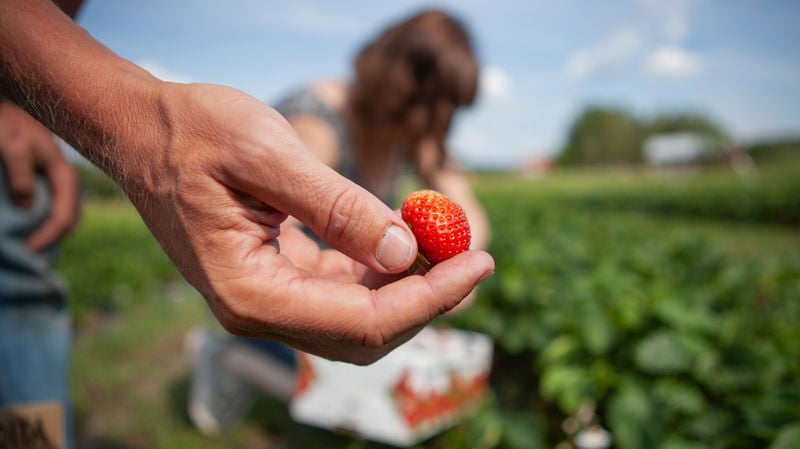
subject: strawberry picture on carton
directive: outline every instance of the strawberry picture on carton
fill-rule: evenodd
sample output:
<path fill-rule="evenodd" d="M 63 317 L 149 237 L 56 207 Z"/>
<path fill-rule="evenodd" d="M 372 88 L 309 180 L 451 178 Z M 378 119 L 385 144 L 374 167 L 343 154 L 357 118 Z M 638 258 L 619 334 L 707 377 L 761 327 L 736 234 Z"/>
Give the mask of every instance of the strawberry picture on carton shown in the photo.
<path fill-rule="evenodd" d="M 488 336 L 473 332 L 451 329 L 437 329 L 429 327 L 424 329 L 408 342 L 374 364 L 365 367 L 330 361 L 319 357 L 303 353 L 298 356 L 299 372 L 295 393 L 290 402 L 290 412 L 295 420 L 334 431 L 346 431 L 366 439 L 402 447 L 409 446 L 434 435 L 456 424 L 480 402 L 487 390 L 492 354 L 492 341 Z"/>
<path fill-rule="evenodd" d="M 464 380 L 460 374 L 451 372 L 450 377 L 449 389 L 443 393 L 434 389 L 427 391 L 417 391 L 410 386 L 411 370 L 404 372 L 393 390 L 393 395 L 397 408 L 406 422 L 411 428 L 436 427 L 439 423 L 455 420 L 463 413 L 465 405 L 476 403 L 481 399 L 485 392 L 488 382 L 488 375 L 478 375 Z"/>

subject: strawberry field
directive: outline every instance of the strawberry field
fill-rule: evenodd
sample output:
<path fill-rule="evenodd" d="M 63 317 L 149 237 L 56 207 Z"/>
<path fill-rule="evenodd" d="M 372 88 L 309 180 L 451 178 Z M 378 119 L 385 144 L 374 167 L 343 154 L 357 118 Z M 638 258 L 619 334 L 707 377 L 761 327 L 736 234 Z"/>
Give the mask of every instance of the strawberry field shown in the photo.
<path fill-rule="evenodd" d="M 499 183 L 481 190 L 496 231 L 491 251 L 497 261 L 497 275 L 483 286 L 479 302 L 455 321 L 461 326 L 492 334 L 498 345 L 493 381 L 496 397 L 486 418 L 494 427 L 494 436 L 484 447 L 523 448 L 537 440 L 539 447 L 553 447 L 561 442 L 572 442 L 580 430 L 598 425 L 610 431 L 616 448 L 718 448 L 789 447 L 800 439 L 800 295 L 800 251 L 796 244 L 785 251 L 742 246 L 726 229 L 742 226 L 741 221 L 792 222 L 800 210 L 797 178 L 783 174 L 743 188 L 737 178 L 715 179 L 701 195 L 703 184 L 699 178 L 678 180 L 652 177 L 633 189 L 612 175 L 596 186 L 573 183 L 571 190 L 530 182 L 526 188 Z M 737 201 L 754 214 L 750 216 L 734 207 Z M 702 223 L 720 227 L 702 232 Z M 697 222 L 699 215 L 716 221 Z M 761 212 L 773 207 L 775 216 Z"/>
<path fill-rule="evenodd" d="M 477 190 L 490 215 L 496 274 L 481 286 L 477 300 L 467 311 L 439 323 L 488 333 L 496 342 L 490 397 L 478 412 L 458 426 L 420 445 L 429 448 L 570 448 L 589 429 L 605 429 L 617 449 L 791 448 L 800 440 L 800 237 L 798 226 L 800 172 L 789 165 L 744 179 L 725 171 L 711 173 L 567 172 L 536 180 L 498 174 L 476 177 Z M 78 328 L 73 381 L 83 445 L 90 448 L 97 439 L 126 443 L 119 447 L 385 447 L 291 423 L 283 404 L 262 401 L 242 428 L 210 439 L 195 432 L 184 416 L 188 361 L 177 357 L 184 330 L 205 320 L 196 295 L 190 302 L 170 301 L 177 276 L 128 205 L 112 201 L 90 201 L 81 227 L 65 245 L 61 264 L 72 290 Z"/>

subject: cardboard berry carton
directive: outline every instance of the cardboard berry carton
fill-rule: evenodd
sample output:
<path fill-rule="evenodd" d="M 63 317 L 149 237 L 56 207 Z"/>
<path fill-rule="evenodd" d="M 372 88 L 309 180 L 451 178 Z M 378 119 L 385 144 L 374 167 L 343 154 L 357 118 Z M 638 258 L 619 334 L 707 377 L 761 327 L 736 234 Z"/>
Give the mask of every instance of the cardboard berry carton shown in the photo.
<path fill-rule="evenodd" d="M 427 327 L 406 343 L 374 364 L 364 367 L 329 360 L 303 353 L 298 354 L 298 373 L 296 387 L 290 403 L 290 413 L 296 421 L 335 431 L 353 434 L 366 439 L 402 447 L 412 445 L 454 425 L 479 403 L 487 391 L 492 355 L 492 340 L 486 335 L 461 330 Z"/>

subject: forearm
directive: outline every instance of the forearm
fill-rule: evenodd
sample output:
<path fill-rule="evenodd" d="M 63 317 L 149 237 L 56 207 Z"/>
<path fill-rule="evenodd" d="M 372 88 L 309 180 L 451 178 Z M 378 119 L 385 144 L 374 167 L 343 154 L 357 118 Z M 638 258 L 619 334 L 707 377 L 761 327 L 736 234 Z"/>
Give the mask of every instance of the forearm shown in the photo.
<path fill-rule="evenodd" d="M 116 55 L 94 39 L 49 1 L 37 0 L 0 0 L 0 91 L 39 120 L 118 181 L 125 177 L 130 164 L 145 157 L 152 148 L 167 145 L 163 140 L 165 125 L 160 115 L 158 95 L 160 82 L 145 71 Z"/>

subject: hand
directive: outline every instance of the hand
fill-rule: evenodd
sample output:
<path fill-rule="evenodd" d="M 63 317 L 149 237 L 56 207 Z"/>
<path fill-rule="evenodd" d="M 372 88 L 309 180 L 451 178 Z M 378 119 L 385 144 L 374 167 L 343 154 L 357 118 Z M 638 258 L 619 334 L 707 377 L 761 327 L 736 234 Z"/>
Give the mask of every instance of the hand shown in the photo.
<path fill-rule="evenodd" d="M 75 226 L 79 215 L 77 176 L 72 166 L 66 161 L 52 135 L 46 128 L 20 108 L 7 101 L 0 101 L 0 159 L 6 169 L 10 193 L 15 204 L 22 208 L 30 208 L 33 202 L 35 178 L 38 172 L 43 173 L 50 185 L 52 192 L 52 205 L 47 219 L 27 239 L 27 246 L 33 251 L 39 251 L 51 245 L 60 239 Z"/>
<path fill-rule="evenodd" d="M 407 340 L 432 319 L 455 306 L 482 280 L 494 271 L 493 259 L 484 252 L 469 252 L 438 265 L 424 276 L 402 276 L 416 256 L 416 242 L 401 217 L 368 192 L 331 170 L 306 149 L 289 124 L 267 105 L 240 92 L 219 86 L 162 84 L 160 111 L 171 136 L 163 149 L 148 155 L 130 151 L 117 151 L 126 169 L 118 180 L 148 226 L 185 277 L 203 294 L 217 318 L 232 334 L 278 339 L 302 350 L 329 358 L 369 364 Z M 317 245 L 294 228 L 280 226 L 289 215 L 298 218 L 338 251 L 319 252 Z"/>
<path fill-rule="evenodd" d="M 373 362 L 403 342 L 439 314 L 453 307 L 495 269 L 492 257 L 483 252 L 467 252 L 437 266 L 424 276 L 392 277 L 408 268 L 416 256 L 416 243 L 400 217 L 372 195 L 324 165 L 306 149 L 289 124 L 269 106 L 240 92 L 219 86 L 166 84 L 108 50 L 57 10 L 49 0 L 0 0 L 0 89 L 17 101 L 26 101 L 26 108 L 112 177 L 127 194 L 162 247 L 190 283 L 200 291 L 223 326 L 235 334 L 278 339 L 302 350 L 330 358 L 359 363 Z M 279 251 L 280 224 L 290 215 L 304 223 L 341 253 L 296 265 L 312 248 L 309 241 L 287 232 Z"/>

